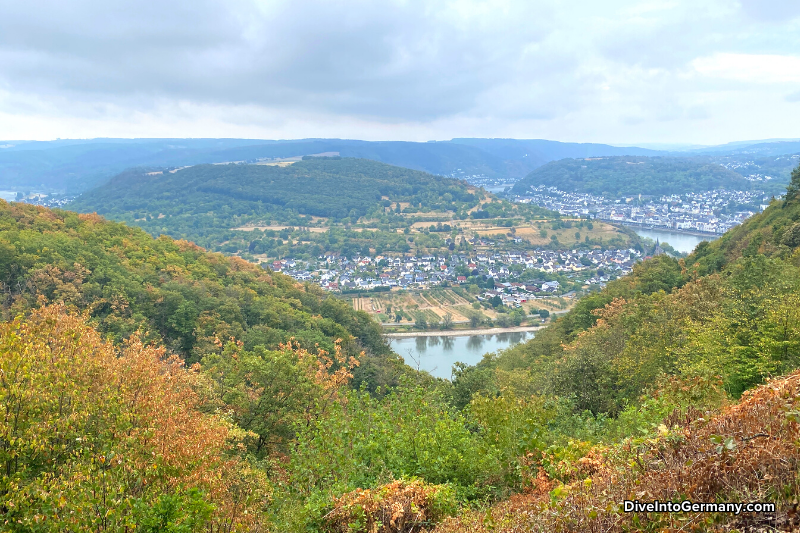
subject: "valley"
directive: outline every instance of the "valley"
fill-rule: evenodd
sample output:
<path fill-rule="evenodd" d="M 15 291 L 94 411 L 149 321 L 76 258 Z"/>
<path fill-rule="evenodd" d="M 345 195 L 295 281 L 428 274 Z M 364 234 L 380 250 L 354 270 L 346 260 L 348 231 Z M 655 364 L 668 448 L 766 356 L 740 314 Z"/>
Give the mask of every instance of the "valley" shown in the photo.
<path fill-rule="evenodd" d="M 122 497 L 101 505 L 104 516 L 142 522 L 167 498 L 182 521 L 184 509 L 205 508 L 202 524 L 216 526 L 237 515 L 242 532 L 267 527 L 282 531 L 363 532 L 362 517 L 381 522 L 380 505 L 398 506 L 422 528 L 434 532 L 557 530 L 573 520 L 614 531 L 680 526 L 687 518 L 705 526 L 740 523 L 717 514 L 683 513 L 636 519 L 614 511 L 613 502 L 644 488 L 651 498 L 665 498 L 658 490 L 681 491 L 704 501 L 730 497 L 718 487 L 733 487 L 748 499 L 776 503 L 775 519 L 787 524 L 798 458 L 797 375 L 799 345 L 800 166 L 794 171 L 785 196 L 746 214 L 712 242 L 702 242 L 688 255 L 588 213 L 569 212 L 578 193 L 539 189 L 541 205 L 509 201 L 464 182 L 372 162 L 334 158 L 301 159 L 288 165 L 211 165 L 164 172 L 131 170 L 68 205 L 85 213 L 0 201 L 0 275 L 3 291 L 0 363 L 5 379 L 0 388 L 25 416 L 11 428 L 7 466 L 31 495 L 46 484 L 27 465 L 37 464 L 48 486 L 73 495 L 58 508 L 82 505 L 110 479 Z M 634 221 L 639 215 L 660 221 L 764 200 L 759 189 L 743 189 L 728 196 L 706 191 L 602 204 Z M 47 511 L 50 502 L 6 492 L 20 521 Z M 95 515 L 75 506 L 73 513 L 50 515 L 59 528 Z M 97 478 L 97 449 L 117 460 Z M 720 459 L 736 467 L 736 476 L 726 474 Z M 782 461 L 763 463 L 779 447 Z M 767 476 L 752 465 L 773 464 Z M 403 508 L 409 493 L 419 502 Z M 148 438 L 137 437 L 142 422 Z"/>
<path fill-rule="evenodd" d="M 0 192 L 0 533 L 800 533 L 800 0 L 450 1 L 331 2 L 281 0 L 118 2 L 0 2 Z"/>

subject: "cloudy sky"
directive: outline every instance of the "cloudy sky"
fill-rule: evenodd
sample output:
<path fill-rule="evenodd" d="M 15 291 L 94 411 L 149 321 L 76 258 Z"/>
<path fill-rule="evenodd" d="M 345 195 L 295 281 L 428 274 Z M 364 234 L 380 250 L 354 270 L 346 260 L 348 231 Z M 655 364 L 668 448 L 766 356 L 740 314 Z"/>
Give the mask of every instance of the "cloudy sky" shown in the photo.
<path fill-rule="evenodd" d="M 460 136 L 534 138 L 607 143 L 721 143 L 735 140 L 800 137 L 800 0 L 522 0 L 518 1 L 246 0 L 136 0 L 0 1 L 0 140 L 105 137 L 237 137 L 270 138 L 331 137 L 402 140 L 447 139 Z"/>

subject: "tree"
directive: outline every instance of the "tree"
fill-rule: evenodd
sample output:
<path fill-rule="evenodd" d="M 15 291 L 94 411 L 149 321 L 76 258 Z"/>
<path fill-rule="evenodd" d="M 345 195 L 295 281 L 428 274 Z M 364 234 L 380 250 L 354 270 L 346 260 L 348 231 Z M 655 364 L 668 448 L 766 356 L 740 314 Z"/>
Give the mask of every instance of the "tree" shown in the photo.
<path fill-rule="evenodd" d="M 441 326 L 442 329 L 451 329 L 453 324 L 453 318 L 451 314 L 450 313 L 446 313 L 443 317 L 442 319 Z"/>
<path fill-rule="evenodd" d="M 470 327 L 474 328 L 478 327 L 481 323 L 482 319 L 482 314 L 478 311 L 469 312 L 468 316 Z"/>
<path fill-rule="evenodd" d="M 788 205 L 796 199 L 798 194 L 800 191 L 800 164 L 791 172 L 791 178 L 790 183 L 787 187 L 787 191 L 785 197 L 784 206 Z"/>
<path fill-rule="evenodd" d="M 219 529 L 234 521 L 246 529 L 261 530 L 259 511 L 266 502 L 266 479 L 230 453 L 239 439 L 229 422 L 209 409 L 200 393 L 206 385 L 200 373 L 186 368 L 178 358 L 166 356 L 166 349 L 145 345 L 134 337 L 119 351 L 79 317 L 68 314 L 63 306 L 50 306 L 35 311 L 25 320 L 18 319 L 0 326 L 0 394 L 6 414 L 0 418 L 0 433 L 3 437 L 0 460 L 4 476 L 0 482 L 0 503 L 4 519 L 19 531 L 163 531 L 169 533 L 191 533 Z"/>
<path fill-rule="evenodd" d="M 294 425 L 320 401 L 329 401 L 332 394 L 352 377 L 351 371 L 357 364 L 356 360 L 343 354 L 340 343 L 336 343 L 334 353 L 330 355 L 323 351 L 318 356 L 289 343 L 281 350 L 269 351 L 258 345 L 253 351 L 241 350 L 241 344 L 230 342 L 218 353 L 203 358 L 203 366 L 218 386 L 218 395 L 226 412 L 232 413 L 232 417 L 239 427 L 256 435 L 254 442 L 248 442 L 251 452 L 258 457 L 263 457 L 273 452 L 286 452 L 285 446 L 292 437 Z M 327 372 L 334 366 L 338 369 L 334 372 Z"/>

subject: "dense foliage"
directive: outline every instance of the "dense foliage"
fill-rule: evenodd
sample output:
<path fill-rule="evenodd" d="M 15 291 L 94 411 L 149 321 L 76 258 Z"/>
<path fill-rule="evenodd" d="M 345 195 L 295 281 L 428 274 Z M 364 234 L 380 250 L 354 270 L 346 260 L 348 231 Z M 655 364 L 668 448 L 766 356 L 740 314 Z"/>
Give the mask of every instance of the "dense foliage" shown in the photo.
<path fill-rule="evenodd" d="M 435 529 L 436 533 L 559 531 L 686 531 L 689 525 L 692 531 L 794 531 L 800 523 L 793 501 L 800 491 L 797 474 L 800 463 L 800 400 L 800 373 L 794 373 L 750 391 L 740 403 L 709 411 L 701 403 L 667 414 L 655 431 L 630 437 L 618 445 L 595 445 L 578 460 L 563 461 L 573 468 L 561 479 L 551 477 L 542 469 L 531 481 L 531 490 L 488 510 L 469 511 Z M 777 512 L 753 513 L 679 511 L 675 512 L 624 512 L 622 500 L 646 502 L 761 502 L 777 504 Z M 703 387 L 702 383 L 680 384 L 683 389 Z"/>
<path fill-rule="evenodd" d="M 262 510 L 268 504 L 270 486 L 264 474 L 238 458 L 233 450 L 242 433 L 220 416 L 202 412 L 201 375 L 187 369 L 174 358 L 164 360 L 164 348 L 146 347 L 135 337 L 119 352 L 79 318 L 66 314 L 64 309 L 54 306 L 35 311 L 27 321 L 16 320 L 0 325 L 0 464 L 0 526 L 4 531 L 23 532 L 73 531 L 78 532 L 136 531 L 178 533 L 208 530 L 227 532 L 257 528 Z"/>
<path fill-rule="evenodd" d="M 380 328 L 364 312 L 356 312 L 344 301 L 332 297 L 314 285 L 301 285 L 285 275 L 270 273 L 242 260 L 209 253 L 193 244 L 164 237 L 155 240 L 141 230 L 106 221 L 99 217 L 0 202 L 0 282 L 3 288 L 2 314 L 7 318 L 45 302 L 63 302 L 86 312 L 99 331 L 120 342 L 139 329 L 148 341 L 160 342 L 192 363 L 216 349 L 216 343 L 233 337 L 249 348 L 260 345 L 273 349 L 292 338 L 301 346 L 313 350 L 317 347 L 333 352 L 335 339 L 342 339 L 344 350 L 351 355 L 367 350 L 359 379 L 380 380 L 371 387 L 385 382 L 398 366 L 382 336 Z"/>
<path fill-rule="evenodd" d="M 154 223 L 174 226 L 181 219 L 193 219 L 185 221 L 186 227 L 210 228 L 205 220 L 195 221 L 198 215 L 213 216 L 229 228 L 236 224 L 237 219 L 260 217 L 265 220 L 283 221 L 295 214 L 340 218 L 350 217 L 356 219 L 381 206 L 384 198 L 449 211 L 472 208 L 478 204 L 478 198 L 469 192 L 464 183 L 416 171 L 360 159 L 324 158 L 310 158 L 288 166 L 252 165 L 198 165 L 173 172 L 151 174 L 134 171 L 126 172 L 100 187 L 83 195 L 73 206 L 77 209 L 117 217 L 133 213 L 135 219 L 164 215 L 168 220 Z"/>
<path fill-rule="evenodd" d="M 650 195 L 681 194 L 689 192 L 702 192 L 719 188 L 746 190 L 751 188 L 751 184 L 740 175 L 702 157 L 683 158 L 671 157 L 636 157 L 618 156 L 581 159 L 564 159 L 548 163 L 536 169 L 514 185 L 512 193 L 525 195 L 534 186 L 556 187 L 561 190 L 618 197 L 624 195 Z"/>

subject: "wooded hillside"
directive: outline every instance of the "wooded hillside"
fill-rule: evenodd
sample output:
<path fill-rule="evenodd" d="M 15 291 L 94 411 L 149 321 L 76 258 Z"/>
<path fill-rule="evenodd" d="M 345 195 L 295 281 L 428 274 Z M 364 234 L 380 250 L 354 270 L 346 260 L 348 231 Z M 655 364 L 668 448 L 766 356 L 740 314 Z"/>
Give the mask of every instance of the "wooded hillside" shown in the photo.
<path fill-rule="evenodd" d="M 161 343 L 190 362 L 199 361 L 220 342 L 235 338 L 248 348 L 258 345 L 273 349 L 293 338 L 303 348 L 333 350 L 335 339 L 342 339 L 347 354 L 357 354 L 362 350 L 384 370 L 394 357 L 382 336 L 381 328 L 365 313 L 353 311 L 347 303 L 332 297 L 314 285 L 301 285 L 285 275 L 269 272 L 242 260 L 207 252 L 194 244 L 165 237 L 155 239 L 139 229 L 107 221 L 96 215 L 86 215 L 0 201 L 0 279 L 3 289 L 2 313 L 5 320 L 47 302 L 62 302 L 86 313 L 94 327 L 119 343 L 138 330 L 147 342 Z M 377 380 L 381 372 L 367 362 L 363 372 L 372 372 Z"/>
<path fill-rule="evenodd" d="M 579 159 L 564 159 L 548 163 L 536 169 L 514 185 L 511 193 L 523 195 L 533 186 L 555 187 L 563 191 L 595 194 L 613 197 L 642 194 L 647 195 L 681 194 L 689 192 L 702 192 L 718 188 L 748 190 L 753 185 L 740 175 L 702 157 L 639 157 L 617 156 Z"/>
<path fill-rule="evenodd" d="M 232 253 L 273 251 L 278 248 L 294 255 L 317 256 L 327 251 L 360 253 L 364 247 L 399 253 L 409 250 L 407 237 L 397 232 L 414 224 L 415 217 L 451 220 L 471 217 L 488 194 L 461 181 L 363 159 L 335 158 L 311 158 L 286 166 L 254 165 L 200 165 L 172 172 L 128 171 L 78 198 L 68 208 L 83 212 L 93 212 L 143 229 L 155 236 L 162 234 L 189 240 L 207 248 Z M 485 217 L 528 217 L 555 214 L 535 206 L 511 203 L 495 199 L 492 203 L 483 203 L 479 214 Z M 271 235 L 234 230 L 247 224 L 265 227 Z M 367 224 L 364 236 L 348 230 L 360 219 Z M 342 229 L 335 232 L 299 230 L 310 226 Z M 445 248 L 444 239 L 433 239 L 428 248 Z"/>

